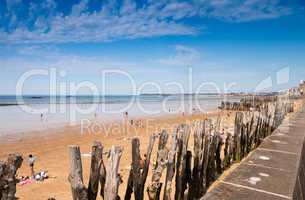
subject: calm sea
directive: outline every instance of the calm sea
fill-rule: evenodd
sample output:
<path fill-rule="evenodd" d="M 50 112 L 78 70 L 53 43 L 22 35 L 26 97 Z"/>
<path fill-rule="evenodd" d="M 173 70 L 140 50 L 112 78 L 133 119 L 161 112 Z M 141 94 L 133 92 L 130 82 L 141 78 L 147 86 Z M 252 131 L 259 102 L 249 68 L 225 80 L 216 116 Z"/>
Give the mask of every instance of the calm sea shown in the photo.
<path fill-rule="evenodd" d="M 83 120 L 97 120 L 101 122 L 117 121 L 122 120 L 124 112 L 128 112 L 129 119 L 149 116 L 154 117 L 162 115 L 171 114 L 201 112 L 208 112 L 216 110 L 220 104 L 222 100 L 233 101 L 239 101 L 240 96 L 230 96 L 226 97 L 219 95 L 209 95 L 205 94 L 199 95 L 164 95 L 149 94 L 136 96 L 128 95 L 94 96 L 54 96 L 32 95 L 19 97 L 13 96 L 0 96 L 0 135 L 14 133 L 18 133 L 44 129 L 58 127 L 68 124 L 79 124 Z"/>

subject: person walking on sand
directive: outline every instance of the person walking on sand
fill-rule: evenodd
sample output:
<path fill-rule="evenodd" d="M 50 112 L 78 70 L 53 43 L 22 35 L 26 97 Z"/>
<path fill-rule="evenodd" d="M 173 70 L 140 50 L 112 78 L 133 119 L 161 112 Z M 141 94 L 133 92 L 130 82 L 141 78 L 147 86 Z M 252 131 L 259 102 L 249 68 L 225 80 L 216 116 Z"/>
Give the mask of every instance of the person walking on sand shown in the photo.
<path fill-rule="evenodd" d="M 35 178 L 33 177 L 35 177 L 34 164 L 36 160 L 36 156 L 33 156 L 31 153 L 29 156 L 28 162 L 31 172 L 31 177 Z"/>

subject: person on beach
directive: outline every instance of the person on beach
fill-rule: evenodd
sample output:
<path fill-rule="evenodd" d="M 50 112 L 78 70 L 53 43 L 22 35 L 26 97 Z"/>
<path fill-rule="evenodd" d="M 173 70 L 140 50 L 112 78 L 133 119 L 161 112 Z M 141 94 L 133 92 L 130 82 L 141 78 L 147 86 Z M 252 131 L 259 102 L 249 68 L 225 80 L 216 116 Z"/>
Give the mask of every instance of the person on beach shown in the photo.
<path fill-rule="evenodd" d="M 42 122 L 43 119 L 43 114 L 42 112 L 40 116 Z"/>
<path fill-rule="evenodd" d="M 33 177 L 35 177 L 34 164 L 36 160 L 36 156 L 33 156 L 31 153 L 29 156 L 28 162 L 31 172 L 31 177 L 35 178 Z"/>
<path fill-rule="evenodd" d="M 124 123 L 128 122 L 128 112 L 124 112 L 123 115 L 123 117 Z"/>
<path fill-rule="evenodd" d="M 194 114 L 196 112 L 196 108 L 194 108 L 192 110 Z"/>

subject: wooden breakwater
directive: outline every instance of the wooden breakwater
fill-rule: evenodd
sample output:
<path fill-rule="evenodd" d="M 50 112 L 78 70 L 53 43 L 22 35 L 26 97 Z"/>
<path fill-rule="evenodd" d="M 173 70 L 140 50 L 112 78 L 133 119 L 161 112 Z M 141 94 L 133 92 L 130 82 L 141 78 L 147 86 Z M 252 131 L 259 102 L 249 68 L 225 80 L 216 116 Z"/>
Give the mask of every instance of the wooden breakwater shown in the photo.
<path fill-rule="evenodd" d="M 299 97 L 300 96 L 290 95 L 270 96 L 261 95 L 261 96 L 254 95 L 252 96 L 248 96 L 241 98 L 239 102 L 222 101 L 220 106 L 219 107 L 220 110 L 224 110 L 241 111 L 258 111 L 263 108 L 263 106 L 267 104 L 268 103 L 270 103 L 278 101 L 284 101 L 288 102 L 288 100 L 298 99 Z"/>
<path fill-rule="evenodd" d="M 293 112 L 294 104 L 288 101 L 278 99 L 275 101 L 265 101 L 259 108 L 254 111 L 250 111 L 236 112 L 233 133 L 228 133 L 224 138 L 220 129 L 221 117 L 215 122 L 209 119 L 196 122 L 192 127 L 188 125 L 182 124 L 175 129 L 174 133 L 170 134 L 165 131 L 156 134 L 152 134 L 149 139 L 149 144 L 144 155 L 140 153 L 140 141 L 137 137 L 131 139 L 132 151 L 132 162 L 125 194 L 118 194 L 118 189 L 122 178 L 118 172 L 119 165 L 123 150 L 118 146 L 114 146 L 107 152 L 103 154 L 103 145 L 99 142 L 95 142 L 92 148 L 90 175 L 88 187 L 84 183 L 82 172 L 81 154 L 78 146 L 69 146 L 70 170 L 69 180 L 71 184 L 72 196 L 73 200 L 95 200 L 98 194 L 104 199 L 108 200 L 123 199 L 127 200 L 132 198 L 132 193 L 136 200 L 148 199 L 152 200 L 159 199 L 197 199 L 203 196 L 209 187 L 225 169 L 229 168 L 232 164 L 241 161 L 251 151 L 259 146 L 264 138 L 270 135 L 275 128 L 279 126 L 287 113 Z M 151 157 L 156 141 L 158 141 L 156 161 L 152 162 Z M 189 141 L 192 133 L 194 144 L 193 150 L 189 148 Z M 152 175 L 147 182 L 149 169 Z M 164 183 L 161 180 L 162 175 L 166 177 Z"/>
<path fill-rule="evenodd" d="M 272 199 L 283 200 L 305 200 L 305 163 L 305 113 L 304 109 L 305 103 L 303 100 L 302 107 L 295 113 L 286 118 L 276 130 L 262 142 L 260 146 L 254 150 L 239 164 L 217 182 L 200 200 L 268 200 Z"/>

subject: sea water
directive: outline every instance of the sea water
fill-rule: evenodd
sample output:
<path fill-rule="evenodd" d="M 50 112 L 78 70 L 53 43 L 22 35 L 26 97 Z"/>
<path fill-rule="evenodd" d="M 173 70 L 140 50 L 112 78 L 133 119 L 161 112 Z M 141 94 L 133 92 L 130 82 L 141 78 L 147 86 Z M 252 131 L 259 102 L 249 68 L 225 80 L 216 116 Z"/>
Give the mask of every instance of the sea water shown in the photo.
<path fill-rule="evenodd" d="M 4 135 L 12 133 L 23 133 L 68 125 L 80 124 L 82 120 L 97 120 L 101 122 L 119 121 L 123 119 L 126 112 L 128 112 L 128 119 L 134 119 L 144 117 L 155 117 L 164 115 L 179 114 L 202 113 L 215 111 L 222 101 L 239 101 L 241 96 L 228 96 L 213 94 L 187 95 L 169 95 L 147 94 L 145 95 L 126 95 L 92 96 L 46 96 L 42 95 L 14 96 L 0 96 L 0 135 Z"/>

